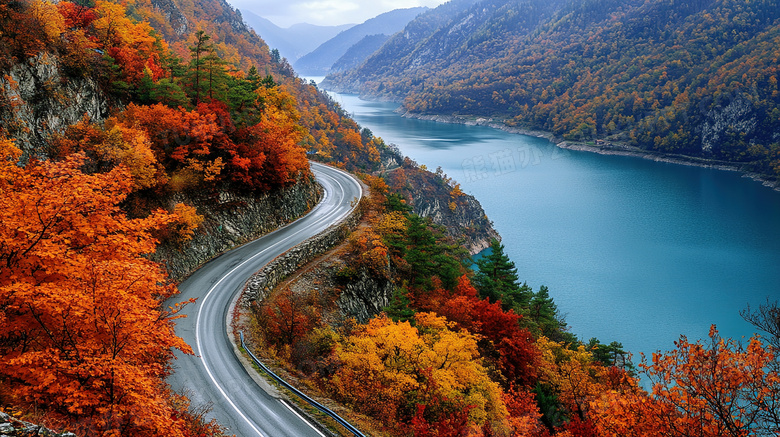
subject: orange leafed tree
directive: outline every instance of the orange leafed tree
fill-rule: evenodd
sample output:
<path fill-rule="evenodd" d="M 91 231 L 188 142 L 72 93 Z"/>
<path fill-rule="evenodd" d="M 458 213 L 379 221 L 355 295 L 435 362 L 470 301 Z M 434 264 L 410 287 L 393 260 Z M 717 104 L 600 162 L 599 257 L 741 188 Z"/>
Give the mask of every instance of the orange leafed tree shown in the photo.
<path fill-rule="evenodd" d="M 780 431 L 780 375 L 777 371 L 778 362 L 772 352 L 756 336 L 745 346 L 720 338 L 713 325 L 710 332 L 709 344 L 688 342 L 684 336 L 677 344 L 677 349 L 664 354 L 653 354 L 652 364 L 643 363 L 641 367 L 654 383 L 652 395 L 636 392 L 623 393 L 611 392 L 594 404 L 592 413 L 600 434 L 608 436 L 650 436 L 685 435 L 710 437 L 723 436 L 777 435 Z"/>
<path fill-rule="evenodd" d="M 267 340 L 279 348 L 292 345 L 301 340 L 317 326 L 319 316 L 315 308 L 313 295 L 305 293 L 296 293 L 287 288 L 272 298 L 266 299 L 258 309 Z"/>
<path fill-rule="evenodd" d="M 232 152 L 233 157 L 230 168 L 232 180 L 250 188 L 263 190 L 290 185 L 303 173 L 309 172 L 305 151 L 298 143 L 303 139 L 304 133 L 299 123 L 300 116 L 295 107 L 296 103 L 292 95 L 283 89 L 259 87 L 255 92 L 258 106 L 262 108 L 261 120 L 253 126 L 239 131 L 236 136 L 236 150 Z"/>
<path fill-rule="evenodd" d="M 107 1 L 97 0 L 95 8 L 98 18 L 92 22 L 93 31 L 95 36 L 105 50 L 121 67 L 123 71 L 123 78 L 127 83 L 138 84 L 143 76 L 145 67 L 149 67 L 156 81 L 162 76 L 163 72 L 159 62 L 160 48 L 167 49 L 167 45 L 156 38 L 150 25 L 146 22 L 140 22 L 136 23 L 128 16 L 126 8 L 123 4 Z"/>
<path fill-rule="evenodd" d="M 25 167 L 17 166 L 20 151 L 4 138 L 0 142 L 0 297 L 0 382 L 14 387 L 13 398 L 4 401 L 45 411 L 51 425 L 67 427 L 85 436 L 98 435 L 181 435 L 182 424 L 170 405 L 163 379 L 169 371 L 172 348 L 191 353 L 190 348 L 174 334 L 172 323 L 176 310 L 161 311 L 161 302 L 175 292 L 160 267 L 142 256 L 156 249 L 149 232 L 166 224 L 172 219 L 161 212 L 144 219 L 127 219 L 118 206 L 131 188 L 131 179 L 122 166 L 103 174 L 86 175 L 80 171 L 84 158 L 83 154 L 72 155 L 60 162 L 30 163 Z"/>
<path fill-rule="evenodd" d="M 133 180 L 133 191 L 152 187 L 166 182 L 166 176 L 162 167 L 157 161 L 151 147 L 151 143 L 146 132 L 138 128 L 129 127 L 110 118 L 105 126 L 90 123 L 88 118 L 84 117 L 81 121 L 67 128 L 63 134 L 54 136 L 52 144 L 57 156 L 61 158 L 69 155 L 77 151 L 84 151 L 88 157 L 84 167 L 86 172 L 105 172 L 119 165 L 124 165 Z"/>
<path fill-rule="evenodd" d="M 537 340 L 537 347 L 542 351 L 542 365 L 540 369 L 540 382 L 553 388 L 569 421 L 559 429 L 562 435 L 573 435 L 585 437 L 598 435 L 593 429 L 591 408 L 593 404 L 602 399 L 605 394 L 616 393 L 634 394 L 639 391 L 636 381 L 623 370 L 616 367 L 605 367 L 595 361 L 591 352 L 582 343 L 575 349 L 564 343 L 552 341 L 543 336 Z"/>
<path fill-rule="evenodd" d="M 188 111 L 182 108 L 175 109 L 159 104 L 148 106 L 130 104 L 125 111 L 109 120 L 108 124 L 116 125 L 134 126 L 148 134 L 151 149 L 155 157 L 165 168 L 169 176 L 168 185 L 175 191 L 196 186 L 205 182 L 211 182 L 218 178 L 224 166 L 222 157 L 216 155 L 214 146 L 218 139 L 223 139 L 225 135 L 214 114 L 196 111 Z"/>

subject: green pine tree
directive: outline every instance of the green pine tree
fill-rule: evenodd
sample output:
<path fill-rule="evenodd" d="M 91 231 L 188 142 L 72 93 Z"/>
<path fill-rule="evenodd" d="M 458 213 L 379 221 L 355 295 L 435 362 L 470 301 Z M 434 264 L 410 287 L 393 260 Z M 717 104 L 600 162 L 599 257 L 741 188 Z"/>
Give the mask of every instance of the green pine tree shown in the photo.
<path fill-rule="evenodd" d="M 627 371 L 631 374 L 635 374 L 636 369 L 631 360 L 630 354 L 624 350 L 622 343 L 614 341 L 607 345 L 603 344 L 596 338 L 591 338 L 586 345 L 593 355 L 594 360 L 606 366 L 614 366 L 619 367 Z"/>
<path fill-rule="evenodd" d="M 155 85 L 154 81 L 148 69 L 144 69 L 144 74 L 137 88 L 136 92 L 138 101 L 143 104 L 150 104 L 154 102 L 151 95 Z"/>
<path fill-rule="evenodd" d="M 230 78 L 225 69 L 227 63 L 218 56 L 215 50 L 211 49 L 203 58 L 203 72 L 204 90 L 210 101 L 216 100 L 223 101 L 227 100 L 228 88 L 228 84 Z"/>
<path fill-rule="evenodd" d="M 411 214 L 408 220 L 405 260 L 409 263 L 413 277 L 413 286 L 425 290 L 430 290 L 433 286 L 432 277 L 438 277 L 446 289 L 453 289 L 457 284 L 457 280 L 460 275 L 460 265 L 456 258 L 449 253 L 449 248 L 438 240 L 439 235 L 435 234 L 430 225 L 430 220 L 417 215 Z"/>
<path fill-rule="evenodd" d="M 150 92 L 150 100 L 175 108 L 179 106 L 186 107 L 189 102 L 187 96 L 178 83 L 168 78 L 163 78 L 154 84 Z"/>
<path fill-rule="evenodd" d="M 529 307 L 526 315 L 534 331 L 551 339 L 558 337 L 562 327 L 560 318 L 557 306 L 549 295 L 549 289 L 545 286 L 541 286 L 538 292 L 534 293 L 529 303 Z"/>
<path fill-rule="evenodd" d="M 187 70 L 182 58 L 177 56 L 175 53 L 168 51 L 161 59 L 161 64 L 163 68 L 167 71 L 171 79 L 174 80 L 182 77 L 186 74 Z"/>
<path fill-rule="evenodd" d="M 254 89 L 258 88 L 262 79 L 259 74 L 257 69 L 253 64 L 248 71 L 245 79 L 247 80 Z"/>
<path fill-rule="evenodd" d="M 393 320 L 397 322 L 400 321 L 413 321 L 416 312 L 411 308 L 410 309 L 411 302 L 408 296 L 408 291 L 404 288 L 396 288 L 393 295 L 390 305 L 384 308 L 385 313 Z"/>
<path fill-rule="evenodd" d="M 203 79 L 205 63 L 203 57 L 212 51 L 212 45 L 209 44 L 210 36 L 201 30 L 196 33 L 196 40 L 195 45 L 189 47 L 191 58 L 188 75 L 191 89 L 189 94 L 193 97 L 193 103 L 197 105 L 201 102 L 201 98 L 205 95 L 203 88 Z"/>
<path fill-rule="evenodd" d="M 514 309 L 522 315 L 527 309 L 533 293 L 530 287 L 525 284 L 520 284 L 515 265 L 504 252 L 504 247 L 499 241 L 494 239 L 491 244 L 491 253 L 476 261 L 477 269 L 473 282 L 482 297 L 488 298 L 492 302 L 500 300 L 505 309 Z"/>

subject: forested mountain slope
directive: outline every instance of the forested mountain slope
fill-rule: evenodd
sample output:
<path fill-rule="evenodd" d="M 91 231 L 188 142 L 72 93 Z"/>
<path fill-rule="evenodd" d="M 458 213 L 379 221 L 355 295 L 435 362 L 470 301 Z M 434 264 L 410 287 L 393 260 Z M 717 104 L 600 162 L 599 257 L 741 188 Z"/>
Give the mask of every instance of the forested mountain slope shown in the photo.
<path fill-rule="evenodd" d="M 386 44 L 359 68 L 327 78 L 326 86 L 404 101 L 406 110 L 419 114 L 453 114 L 500 118 L 511 126 L 548 131 L 563 139 L 577 141 L 612 140 L 654 151 L 727 161 L 764 174 L 780 174 L 780 99 L 777 86 L 780 51 L 780 6 L 776 0 L 749 1 L 711 0 L 676 2 L 669 0 L 504 1 L 487 0 L 463 10 L 435 31 L 422 34 L 415 44 Z M 422 25 L 425 15 L 406 26 L 408 34 Z"/>
<path fill-rule="evenodd" d="M 192 351 L 173 329 L 181 306 L 163 307 L 178 291 L 164 265 L 151 259 L 162 241 L 171 257 L 187 257 L 203 234 L 237 245 L 248 236 L 221 219 L 246 220 L 252 201 L 300 187 L 303 211 L 316 199 L 306 158 L 314 158 L 361 173 L 373 196 L 360 203 L 365 222 L 347 241 L 343 267 L 335 271 L 335 288 L 307 287 L 307 296 L 284 292 L 257 307 L 277 357 L 288 359 L 327 394 L 365 419 L 374 420 L 380 435 L 565 436 L 774 435 L 780 427 L 775 408 L 778 404 L 776 303 L 749 313 L 749 320 L 769 335 L 744 345 L 720 339 L 714 327 L 706 344 L 681 339 L 674 350 L 638 367 L 657 384 L 651 394 L 642 389 L 620 343 L 581 342 L 568 330 L 545 286 L 535 291 L 523 283 L 497 240 L 491 253 L 471 268 L 462 245 L 415 211 L 426 211 L 459 233 L 466 229 L 485 235 L 493 230 L 478 204 L 440 171 L 429 173 L 359 126 L 314 85 L 297 78 L 289 65 L 244 26 L 238 14 L 221 0 L 52 1 L 24 0 L 0 3 L 0 118 L 0 410 L 30 421 L 83 436 L 185 437 L 221 435 L 219 424 L 206 421 L 207 411 L 171 390 L 165 379 L 174 369 L 172 350 Z M 363 324 L 327 315 L 346 286 L 359 287 L 370 279 L 394 284 L 394 298 L 385 313 Z M 288 202 L 269 202 L 259 210 L 290 210 Z M 14 426 L 0 422 L 3 433 Z"/>
<path fill-rule="evenodd" d="M 403 158 L 352 120 L 315 86 L 298 78 L 290 66 L 244 25 L 240 15 L 224 1 L 153 0 L 52 2 L 40 0 L 0 2 L 0 274 L 0 409 L 58 430 L 67 429 L 85 436 L 218 436 L 218 424 L 205 422 L 202 406 L 190 408 L 189 401 L 164 382 L 172 370 L 173 350 L 191 351 L 172 328 L 180 307 L 166 308 L 162 303 L 176 295 L 176 283 L 166 265 L 200 252 L 205 257 L 181 264 L 178 279 L 215 254 L 303 214 L 319 197 L 307 163 L 309 157 L 368 173 L 398 162 Z M 474 213 L 486 231 L 493 232 L 480 207 Z M 447 201 L 454 187 L 446 186 Z"/>
<path fill-rule="evenodd" d="M 331 72 L 343 71 L 351 69 L 359 66 L 370 56 L 382 46 L 391 36 L 382 34 L 367 35 L 348 49 L 346 53 L 337 60 L 331 67 Z"/>

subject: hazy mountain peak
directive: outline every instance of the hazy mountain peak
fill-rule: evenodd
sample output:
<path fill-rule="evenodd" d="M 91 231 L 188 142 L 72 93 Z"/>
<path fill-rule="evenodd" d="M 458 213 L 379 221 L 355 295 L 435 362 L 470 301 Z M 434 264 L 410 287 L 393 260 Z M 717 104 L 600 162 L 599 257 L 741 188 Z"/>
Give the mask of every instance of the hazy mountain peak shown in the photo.
<path fill-rule="evenodd" d="M 341 32 L 354 26 L 354 24 L 347 24 L 335 26 L 324 26 L 307 23 L 298 23 L 286 28 L 278 26 L 269 20 L 250 11 L 242 10 L 241 12 L 247 24 L 273 49 L 278 49 L 281 55 L 286 58 L 292 63 L 304 55 L 317 48 L 323 41 L 327 41 Z"/>
<path fill-rule="evenodd" d="M 421 14 L 430 9 L 426 7 L 414 7 L 416 8 L 398 9 L 381 14 L 360 24 L 343 31 L 331 39 L 323 42 L 317 49 L 299 59 L 294 65 L 298 72 L 305 75 L 323 75 L 329 72 L 334 63 L 348 52 L 350 48 L 368 36 L 375 35 L 392 35 L 400 31 L 411 21 Z"/>

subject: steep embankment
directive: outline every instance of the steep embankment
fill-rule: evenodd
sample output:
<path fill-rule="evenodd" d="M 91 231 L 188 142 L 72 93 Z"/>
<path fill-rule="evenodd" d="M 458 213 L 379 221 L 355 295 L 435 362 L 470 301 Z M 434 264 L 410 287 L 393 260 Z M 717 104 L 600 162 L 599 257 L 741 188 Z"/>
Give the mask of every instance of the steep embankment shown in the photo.
<path fill-rule="evenodd" d="M 258 195 L 249 195 L 226 191 L 221 192 L 215 197 L 205 198 L 177 196 L 169 201 L 173 204 L 180 202 L 199 205 L 199 210 L 204 218 L 193 238 L 183 245 L 169 243 L 159 246 L 153 258 L 166 266 L 171 277 L 179 282 L 204 263 L 225 251 L 254 239 L 293 221 L 311 209 L 321 197 L 320 188 L 313 178 L 305 177 L 294 185 Z"/>
<path fill-rule="evenodd" d="M 0 122 L 11 137 L 15 138 L 17 143 L 26 155 L 44 158 L 48 155 L 50 134 L 59 132 L 85 117 L 98 122 L 106 118 L 112 105 L 107 96 L 92 77 L 70 77 L 61 73 L 62 67 L 59 56 L 49 52 L 42 52 L 22 62 L 16 63 L 6 70 L 0 79 Z"/>

